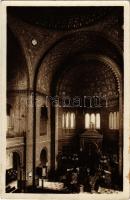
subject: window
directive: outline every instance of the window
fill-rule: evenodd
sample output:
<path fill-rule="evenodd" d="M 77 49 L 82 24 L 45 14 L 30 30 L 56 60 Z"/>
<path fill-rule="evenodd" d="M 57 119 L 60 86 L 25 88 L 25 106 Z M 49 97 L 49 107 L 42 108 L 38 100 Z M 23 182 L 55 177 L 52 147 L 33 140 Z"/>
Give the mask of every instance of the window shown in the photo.
<path fill-rule="evenodd" d="M 109 115 L 109 129 L 115 130 L 119 129 L 119 112 L 110 112 Z"/>
<path fill-rule="evenodd" d="M 70 128 L 74 128 L 75 126 L 75 115 L 76 114 L 72 113 L 70 115 Z"/>
<path fill-rule="evenodd" d="M 100 129 L 100 113 L 86 113 L 85 116 L 85 128 L 87 129 L 91 129 L 89 128 L 93 129 L 92 128 Z"/>
<path fill-rule="evenodd" d="M 95 114 L 93 112 L 90 116 L 90 122 L 91 126 L 93 126 L 95 127 L 96 123 L 95 118 Z M 91 128 L 92 128 L 92 127 L 91 127 Z"/>
<path fill-rule="evenodd" d="M 85 115 L 85 128 L 87 129 L 91 127 L 89 127 L 90 125 L 90 117 L 88 113 L 86 114 Z"/>
<path fill-rule="evenodd" d="M 62 117 L 62 128 L 65 128 L 65 114 L 63 114 Z"/>
<path fill-rule="evenodd" d="M 62 128 L 70 129 L 74 129 L 75 127 L 75 113 L 71 112 L 66 112 L 68 113 L 63 113 L 62 116 Z"/>
<path fill-rule="evenodd" d="M 100 114 L 98 112 L 96 115 L 96 128 L 99 129 L 100 129 Z"/>
<path fill-rule="evenodd" d="M 69 128 L 69 123 L 70 113 L 67 113 L 66 116 L 65 120 L 66 124 L 66 128 Z"/>

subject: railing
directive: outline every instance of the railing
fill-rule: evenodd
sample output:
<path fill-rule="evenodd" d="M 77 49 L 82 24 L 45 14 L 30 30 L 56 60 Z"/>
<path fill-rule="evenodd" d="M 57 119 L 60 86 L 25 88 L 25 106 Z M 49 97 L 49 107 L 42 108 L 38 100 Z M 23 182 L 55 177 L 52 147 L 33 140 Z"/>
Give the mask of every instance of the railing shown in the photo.
<path fill-rule="evenodd" d="M 17 146 L 23 146 L 25 143 L 25 137 L 21 136 L 22 137 L 7 137 L 6 140 L 6 148 L 16 147 Z"/>

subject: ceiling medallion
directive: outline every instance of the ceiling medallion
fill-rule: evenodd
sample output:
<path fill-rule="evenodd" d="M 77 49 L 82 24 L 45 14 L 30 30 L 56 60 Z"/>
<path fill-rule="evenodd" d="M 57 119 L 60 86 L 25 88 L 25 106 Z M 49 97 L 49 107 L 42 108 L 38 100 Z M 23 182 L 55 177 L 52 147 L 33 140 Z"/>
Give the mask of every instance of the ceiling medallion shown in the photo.
<path fill-rule="evenodd" d="M 37 41 L 36 39 L 32 39 L 32 45 L 35 46 L 36 46 L 38 42 Z"/>

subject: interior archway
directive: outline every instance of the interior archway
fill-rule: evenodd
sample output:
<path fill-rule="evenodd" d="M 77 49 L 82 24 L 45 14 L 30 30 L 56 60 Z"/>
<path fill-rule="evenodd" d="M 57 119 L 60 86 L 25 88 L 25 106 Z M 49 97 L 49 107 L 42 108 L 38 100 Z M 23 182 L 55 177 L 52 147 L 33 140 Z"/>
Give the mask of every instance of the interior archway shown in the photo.
<path fill-rule="evenodd" d="M 84 62 L 80 60 L 80 63 L 77 62 L 69 65 L 68 70 L 66 66 L 66 70 L 62 73 L 61 78 L 58 82 L 57 93 L 58 96 L 61 100 L 61 107 L 59 110 L 62 110 L 67 112 L 68 110 L 73 111 L 77 113 L 79 109 L 82 113 L 100 112 L 98 113 L 102 114 L 103 110 L 107 110 L 109 113 L 110 105 L 111 104 L 111 106 L 119 111 L 119 89 L 118 80 L 117 78 L 109 66 L 105 65 L 104 63 L 99 60 L 95 60 L 91 59 L 89 60 Z M 77 128 L 75 129 L 79 129 L 83 130 L 85 128 L 83 124 L 75 127 Z M 100 102 L 100 106 L 99 104 L 95 105 L 95 101 L 97 97 Z M 102 115 L 101 117 L 101 129 L 102 131 L 104 125 L 102 123 Z M 63 129 L 62 128 L 61 122 L 57 122 L 61 125 L 59 125 L 59 130 Z M 92 101 L 90 106 L 90 101 L 89 97 L 92 97 L 91 101 Z M 67 101 L 70 97 L 70 102 L 68 103 Z M 66 102 L 62 100 L 65 99 L 66 97 Z M 73 102 L 77 99 L 77 102 Z M 65 104 L 62 103 L 67 103 L 65 107 Z M 60 133 L 59 135 L 63 134 L 64 133 Z M 113 100 L 113 105 L 110 103 L 112 103 Z M 62 116 L 59 117 L 62 118 Z"/>
<path fill-rule="evenodd" d="M 40 154 L 40 161 L 43 168 L 44 165 L 45 167 L 48 161 L 47 154 L 47 150 L 44 148 L 43 148 Z"/>
<path fill-rule="evenodd" d="M 7 53 L 7 80 L 8 80 L 7 84 L 7 88 L 8 92 L 10 90 L 20 89 L 24 90 L 28 88 L 29 88 L 29 74 L 25 57 L 22 49 L 19 43 L 19 42 L 12 32 L 8 26 L 7 33 L 7 46 L 8 44 Z M 12 49 L 12 45 L 13 47 L 13 52 Z"/>
<path fill-rule="evenodd" d="M 82 164 L 81 158 L 84 159 L 81 155 L 79 140 L 83 133 L 89 142 L 91 135 L 96 138 L 96 143 L 98 147 L 98 151 L 100 155 L 100 160 L 103 155 L 104 154 L 113 159 L 115 154 L 119 163 L 119 149 L 117 144 L 120 139 L 119 133 L 122 134 L 121 129 L 115 130 L 109 130 L 109 114 L 111 111 L 115 112 L 120 112 L 120 116 L 124 115 L 123 114 L 120 105 L 122 97 L 122 78 L 120 74 L 120 69 L 115 63 L 115 65 L 110 62 L 105 62 L 99 57 L 94 56 L 87 60 L 79 56 L 79 61 L 77 57 L 74 62 L 67 63 L 66 68 L 60 73 L 59 78 L 57 82 L 57 86 L 55 90 L 57 95 L 59 99 L 59 106 L 56 105 L 55 109 L 55 113 L 59 113 L 56 122 L 55 120 L 56 134 L 56 139 L 58 136 L 58 143 L 55 142 L 55 147 L 57 154 L 54 156 L 59 157 L 60 154 L 62 157 L 66 156 L 66 164 L 62 164 L 60 157 L 58 166 L 70 167 L 68 163 L 70 162 L 69 155 L 73 160 L 73 155 L 81 156 L 79 160 Z M 100 128 L 93 134 L 90 130 L 90 134 L 85 128 L 84 119 L 86 113 L 95 113 L 100 115 Z M 76 124 L 75 128 L 67 127 L 62 127 L 63 114 L 65 119 L 65 113 L 71 113 L 75 113 L 75 124 Z M 115 146 L 112 141 L 109 140 L 109 145 L 107 141 L 108 137 L 111 133 L 115 139 Z M 104 148 L 106 145 L 111 146 L 111 153 Z M 90 106 L 90 101 L 86 102 L 86 97 L 92 97 L 92 101 Z M 95 97 L 97 97 L 100 103 L 95 105 Z M 90 152 L 86 151 L 87 147 L 86 145 L 83 155 Z M 79 166 L 78 162 L 73 164 L 73 168 L 76 164 L 78 168 Z M 95 158 L 97 157 L 96 155 L 97 151 L 95 151 Z M 123 127 L 121 123 L 119 127 Z M 92 140 L 89 144 L 93 144 Z M 87 159 L 90 160 L 89 158 L 89 154 Z M 68 120 L 66 123 L 69 124 Z M 99 160 L 97 163 L 99 164 Z M 119 171 L 119 164 L 118 169 Z M 96 129 L 96 127 L 93 128 Z M 88 145 L 88 143 L 85 144 Z"/>
<path fill-rule="evenodd" d="M 8 44 L 7 53 L 7 104 L 11 104 L 10 122 L 11 120 L 11 127 L 10 131 L 8 128 L 7 133 L 8 137 L 14 137 L 15 135 L 19 136 L 23 136 L 25 134 L 26 130 L 27 106 L 27 100 L 29 85 L 29 74 L 27 65 L 25 57 L 21 46 L 19 42 L 12 32 L 8 26 L 7 31 L 7 46 Z M 13 50 L 11 49 L 12 47 L 13 45 Z M 8 113 L 8 109 L 7 107 L 7 111 Z"/>
<path fill-rule="evenodd" d="M 79 31 L 73 34 L 70 34 L 65 36 L 55 43 L 43 56 L 43 57 L 39 62 L 36 71 L 34 82 L 34 88 L 36 85 L 36 90 L 41 92 L 45 94 L 50 94 L 51 96 L 54 91 L 53 87 L 56 87 L 55 83 L 60 73 L 63 69 L 64 66 L 66 68 L 65 63 L 74 59 L 74 58 L 81 57 L 78 55 L 85 54 L 104 55 L 112 60 L 120 66 L 119 69 L 122 73 L 123 71 L 123 64 L 122 53 L 119 48 L 118 45 L 115 45 L 115 41 L 111 41 L 110 37 L 104 36 L 97 32 L 93 32 L 84 30 L 83 31 Z M 44 74 L 44 79 L 42 75 L 42 74 Z M 45 85 L 42 88 L 41 85 Z M 49 70 L 48 68 L 47 66 L 49 66 Z"/>
<path fill-rule="evenodd" d="M 123 64 L 122 56 L 120 50 L 117 48 L 118 44 L 117 46 L 113 44 L 111 40 L 108 39 L 96 32 L 90 32 L 82 31 L 71 35 L 71 34 L 66 36 L 54 45 L 50 49 L 44 57 L 43 55 L 43 60 L 40 60 L 39 66 L 38 66 L 36 71 L 35 78 L 34 87 L 36 91 L 40 91 L 41 92 L 45 95 L 55 96 L 57 93 L 56 86 L 57 88 L 57 80 L 61 80 L 60 79 L 62 75 L 62 72 L 66 70 L 68 65 L 74 65 L 74 62 L 75 58 L 78 58 L 83 54 L 91 54 L 96 55 L 100 55 L 108 57 L 108 60 L 112 60 L 117 66 L 118 62 L 120 67 L 118 67 L 119 74 L 116 74 L 116 70 L 114 70 L 114 68 L 112 73 L 115 72 L 115 76 L 114 76 L 117 82 L 117 87 L 119 91 L 119 83 L 123 84 L 120 76 L 117 76 L 121 73 L 120 72 L 122 73 Z M 52 107 L 51 112 L 51 141 L 52 145 L 51 152 L 52 168 L 54 168 L 54 165 L 56 157 L 54 159 L 53 155 L 53 151 L 54 153 L 56 149 L 57 148 L 54 141 L 57 136 L 55 134 L 55 116 L 56 112 Z M 82 62 L 84 59 L 80 58 L 79 62 Z M 40 86 L 44 85 L 44 88 Z M 76 59 L 75 64 L 78 60 Z M 44 74 L 44 77 L 41 75 Z M 110 67 L 111 65 L 108 64 Z"/>
<path fill-rule="evenodd" d="M 17 171 L 19 171 L 20 167 L 20 157 L 18 153 L 17 152 L 13 152 L 13 169 Z"/>

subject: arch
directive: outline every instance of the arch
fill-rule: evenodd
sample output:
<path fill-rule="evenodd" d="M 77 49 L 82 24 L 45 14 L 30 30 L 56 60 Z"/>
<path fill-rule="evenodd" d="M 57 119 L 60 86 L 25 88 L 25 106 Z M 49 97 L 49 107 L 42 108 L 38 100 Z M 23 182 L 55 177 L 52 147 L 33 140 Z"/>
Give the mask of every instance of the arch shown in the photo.
<path fill-rule="evenodd" d="M 59 46 L 58 45 L 62 44 L 65 40 L 67 44 L 67 40 L 68 40 L 73 37 L 75 38 L 75 35 L 80 35 L 79 39 L 81 37 L 82 39 L 81 35 L 85 35 L 88 38 L 89 37 L 88 41 L 90 39 L 90 35 L 95 34 L 95 37 L 99 37 L 107 42 L 109 43 L 107 44 L 113 45 L 113 46 L 112 50 L 114 48 L 116 53 L 117 51 L 118 53 L 120 58 L 122 59 L 122 55 L 123 55 L 121 48 L 119 47 L 117 43 L 108 36 L 105 36 L 105 34 L 101 32 L 94 31 L 82 30 L 83 31 L 79 31 L 72 33 L 68 34 L 64 36 L 58 40 L 46 51 L 44 55 L 40 58 L 36 68 L 35 73 L 33 84 L 33 86 L 35 89 L 36 91 L 37 80 L 39 71 L 42 66 L 42 64 L 44 60 L 45 59 L 46 59 L 49 54 L 54 50 L 54 52 L 57 52 L 53 49 L 56 49 L 54 48 Z M 81 47 L 80 47 L 76 49 L 79 51 L 77 52 L 81 51 Z M 70 44 L 71 46 L 67 49 L 71 48 L 72 44 L 71 42 Z M 84 49 L 82 46 L 82 50 Z M 63 60 L 65 61 L 64 57 Z M 71 54 L 72 56 L 72 51 Z M 77 36 L 76 38 L 78 38 Z"/>
<path fill-rule="evenodd" d="M 41 150 L 40 157 L 40 161 L 42 166 L 46 166 L 46 165 L 48 161 L 48 155 L 47 150 L 48 149 L 44 148 Z"/>
<path fill-rule="evenodd" d="M 63 64 L 62 65 L 62 69 L 57 76 L 57 73 L 56 76 L 52 81 L 52 91 L 56 90 L 54 95 L 56 95 L 58 93 L 60 84 L 61 84 L 61 79 L 63 79 L 66 73 L 68 73 L 71 68 L 73 67 L 73 68 L 79 63 L 83 63 L 84 66 L 88 61 L 92 61 L 94 60 L 102 63 L 105 67 L 109 69 L 113 75 L 114 79 L 115 78 L 117 86 L 117 92 L 121 93 L 120 92 L 122 91 L 122 87 L 123 83 L 122 84 L 122 79 L 121 70 L 120 72 L 119 67 L 114 61 L 107 57 L 103 55 L 99 54 L 90 54 L 82 53 L 84 54 L 79 54 L 74 56 L 70 58 L 70 60 L 74 60 L 74 63 L 71 64 L 71 62 L 66 62 Z M 79 59 L 78 57 L 79 55 Z"/>
<path fill-rule="evenodd" d="M 100 129 L 100 123 L 101 119 L 100 118 L 100 114 L 98 113 L 96 113 L 96 129 Z"/>
<path fill-rule="evenodd" d="M 75 113 L 74 112 L 70 112 L 66 111 L 68 112 L 63 112 L 62 115 L 62 128 L 65 129 L 74 129 L 76 124 L 75 119 Z"/>
<path fill-rule="evenodd" d="M 21 167 L 22 167 L 21 163 L 21 159 L 20 155 L 17 150 L 15 151 L 16 150 L 10 152 L 10 154 L 9 166 L 7 167 L 10 167 L 6 169 L 6 185 L 10 184 L 11 182 L 15 180 L 17 183 L 17 187 L 20 188 L 20 184 L 22 179 Z"/>
<path fill-rule="evenodd" d="M 113 111 L 115 112 L 110 112 L 109 115 L 109 129 L 116 130 L 120 129 L 119 128 L 119 111 Z"/>
<path fill-rule="evenodd" d="M 24 55 L 24 51 L 22 47 L 22 46 L 17 38 L 9 26 L 7 26 L 7 81 L 13 81 L 12 84 L 13 85 L 17 84 L 17 80 L 19 77 L 21 88 L 22 89 L 29 89 L 30 85 L 29 72 L 27 63 L 25 53 Z M 23 74 L 24 80 L 24 82 L 21 78 Z M 14 88 L 10 87 L 9 86 L 9 90 L 11 90 Z M 19 66 L 18 63 L 16 66 L 16 61 L 19 62 Z M 26 88 L 23 83 L 25 83 L 26 81 Z M 13 46 L 13 52 L 11 48 L 11 47 Z M 25 75 L 24 73 L 25 70 Z M 8 83 L 7 86 L 9 85 Z M 17 58 L 16 56 L 17 54 Z M 14 64 L 15 62 L 15 66 Z M 12 64 L 12 68 L 11 66 Z M 19 73 L 20 71 L 20 75 Z"/>
<path fill-rule="evenodd" d="M 66 123 L 66 128 L 69 128 L 69 123 L 70 113 L 68 111 L 65 116 L 66 120 L 65 119 Z"/>
<path fill-rule="evenodd" d="M 100 117 L 100 113 L 86 113 L 85 116 L 85 128 L 87 129 L 91 128 L 92 130 L 93 128 L 100 129 L 100 120 L 101 122 Z"/>
<path fill-rule="evenodd" d="M 18 171 L 20 167 L 21 163 L 20 162 L 20 156 L 15 150 L 13 153 L 13 169 L 17 170 Z"/>
<path fill-rule="evenodd" d="M 75 113 L 71 112 L 70 115 L 70 128 L 74 128 L 75 126 Z"/>
<path fill-rule="evenodd" d="M 100 38 L 106 41 L 106 43 L 110 45 L 109 52 L 111 52 L 110 49 L 113 49 L 117 56 L 119 61 L 121 64 L 123 63 L 122 52 L 117 44 L 108 37 L 104 37 L 105 34 L 101 36 L 101 31 L 99 35 L 99 33 L 92 31 L 88 31 L 84 30 L 86 31 L 78 31 L 74 33 L 72 33 L 61 38 L 52 45 L 44 54 L 39 60 L 37 64 L 33 81 L 33 85 L 34 93 L 33 97 L 34 107 L 34 116 L 33 131 L 34 151 L 35 151 L 36 130 L 36 93 L 38 89 L 38 80 L 40 80 L 39 75 L 39 74 L 43 75 L 43 74 L 40 70 L 40 69 L 44 69 L 43 62 L 45 66 L 46 65 L 49 65 L 48 61 L 52 62 L 53 69 L 53 76 L 48 78 L 48 82 L 50 79 L 49 85 L 49 89 L 51 90 L 45 92 L 41 91 L 40 92 L 47 95 L 50 93 L 51 95 L 55 95 L 56 93 L 57 80 L 58 80 L 60 76 L 63 69 L 64 69 L 63 64 L 69 60 L 72 56 L 72 55 L 76 57 L 76 53 L 78 54 L 83 51 L 85 52 L 88 46 L 87 43 L 88 40 L 93 41 L 90 39 L 90 35 L 92 35 L 92 32 L 96 37 L 100 36 Z M 51 135 L 54 140 L 55 138 L 55 117 L 54 119 L 55 114 L 55 110 L 56 109 L 52 108 L 51 117 Z M 62 52 L 61 54 L 57 54 L 56 48 L 60 48 L 60 45 L 63 45 L 64 43 L 68 44 L 69 42 L 69 46 L 66 49 L 66 54 L 65 56 Z M 52 168 L 55 168 L 54 159 L 55 161 L 55 155 L 52 154 L 55 152 L 55 144 L 53 140 L 51 150 L 52 155 L 51 162 L 51 164 Z M 82 38 L 81 35 L 82 34 L 86 37 L 84 38 L 89 38 L 87 41 L 87 39 L 80 41 L 80 44 L 82 44 L 82 46 L 76 48 L 77 43 L 76 45 L 75 35 L 76 35 L 76 39 Z M 49 59 L 49 55 L 54 56 L 55 60 L 58 56 L 62 59 L 58 62 L 53 64 L 52 59 Z M 33 164 L 35 170 L 35 154 L 34 152 Z M 71 44 L 70 40 L 72 37 L 74 41 Z M 33 170 L 33 176 L 35 176 L 35 172 Z M 102 48 L 102 52 L 104 53 L 104 48 Z M 51 70 L 51 66 L 50 65 L 49 70 Z M 83 41 L 87 42 L 85 43 L 85 45 Z M 95 46 L 99 46 L 101 45 L 97 45 Z M 45 80 L 45 76 L 41 76 L 44 77 Z M 101 43 L 104 44 L 104 42 Z M 107 58 L 109 57 L 110 59 L 109 55 Z M 71 50 L 73 49 L 74 51 Z M 112 67 L 113 69 L 113 64 Z M 61 68 L 59 67 L 62 66 Z"/>
<path fill-rule="evenodd" d="M 90 121 L 91 127 L 89 128 L 95 128 L 96 120 L 95 114 L 93 113 L 91 113 L 90 117 Z"/>
<path fill-rule="evenodd" d="M 90 126 L 90 117 L 89 113 L 86 113 L 85 116 L 85 127 L 87 130 Z"/>
<path fill-rule="evenodd" d="M 62 128 L 65 128 L 65 113 L 63 113 L 62 116 Z"/>
<path fill-rule="evenodd" d="M 20 161 L 20 165 L 21 167 L 24 163 L 22 162 L 24 162 L 23 157 L 23 152 L 17 149 L 15 149 L 10 152 L 13 154 L 17 154 L 18 158 L 19 156 Z"/>

